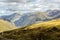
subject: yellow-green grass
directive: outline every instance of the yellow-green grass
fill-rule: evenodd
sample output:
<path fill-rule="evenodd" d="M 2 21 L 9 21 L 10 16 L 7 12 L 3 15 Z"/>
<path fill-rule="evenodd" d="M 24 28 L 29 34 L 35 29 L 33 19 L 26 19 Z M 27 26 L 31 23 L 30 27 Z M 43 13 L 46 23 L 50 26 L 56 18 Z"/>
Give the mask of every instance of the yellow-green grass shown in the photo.
<path fill-rule="evenodd" d="M 30 26 L 25 27 L 25 29 L 31 29 L 41 27 L 48 28 L 53 26 L 57 26 L 60 25 L 60 18 L 56 19 L 50 21 L 38 23 L 34 24 Z"/>
<path fill-rule="evenodd" d="M 28 26 L 27 26 L 23 28 L 19 28 L 14 30 L 8 31 L 7 31 L 0 33 L 0 39 L 5 40 L 60 40 L 60 19 L 55 19 L 57 20 L 51 20 L 51 21 L 39 23 Z"/>
<path fill-rule="evenodd" d="M 0 32 L 2 32 L 12 30 L 18 28 L 15 26 L 11 23 L 0 19 Z"/>

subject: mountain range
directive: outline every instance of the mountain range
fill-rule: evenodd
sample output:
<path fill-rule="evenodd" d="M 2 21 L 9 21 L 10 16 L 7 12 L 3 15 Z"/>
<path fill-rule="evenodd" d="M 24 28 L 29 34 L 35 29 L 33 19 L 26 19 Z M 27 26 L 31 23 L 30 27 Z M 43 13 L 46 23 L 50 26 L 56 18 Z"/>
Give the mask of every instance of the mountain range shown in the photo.
<path fill-rule="evenodd" d="M 4 20 L 6 20 L 13 23 L 18 27 L 23 27 L 29 25 L 34 24 L 38 22 L 42 22 L 54 19 L 59 18 L 60 18 L 60 10 L 48 10 L 45 12 L 36 12 L 26 13 L 22 15 L 19 14 L 21 13 L 14 13 L 10 15 L 6 16 L 5 14 L 5 16 L 1 16 L 0 18 Z"/>

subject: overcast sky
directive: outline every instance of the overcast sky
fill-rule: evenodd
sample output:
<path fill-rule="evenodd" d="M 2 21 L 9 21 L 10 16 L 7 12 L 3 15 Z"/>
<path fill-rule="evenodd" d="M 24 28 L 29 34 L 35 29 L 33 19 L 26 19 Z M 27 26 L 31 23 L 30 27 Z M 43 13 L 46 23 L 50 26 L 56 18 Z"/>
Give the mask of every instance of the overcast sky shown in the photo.
<path fill-rule="evenodd" d="M 26 12 L 39 11 L 43 11 L 51 9 L 53 10 L 54 9 L 60 9 L 60 0 L 0 0 L 0 15 L 8 15 L 16 12 L 18 12 L 16 13 L 21 12 L 21 14 Z"/>

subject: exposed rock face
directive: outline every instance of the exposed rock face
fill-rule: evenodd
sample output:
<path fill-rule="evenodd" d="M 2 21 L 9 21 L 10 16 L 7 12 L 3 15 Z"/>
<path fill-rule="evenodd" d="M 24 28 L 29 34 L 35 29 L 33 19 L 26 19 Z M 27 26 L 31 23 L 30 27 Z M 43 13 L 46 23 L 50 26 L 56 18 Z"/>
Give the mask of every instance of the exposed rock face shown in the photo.
<path fill-rule="evenodd" d="M 39 24 L 39 27 L 38 25 L 37 27 L 35 23 L 35 27 L 36 28 L 31 28 L 31 26 L 29 28 L 29 25 L 27 29 L 27 27 L 16 29 L 17 30 L 8 31 L 0 33 L 0 39 L 3 40 L 60 40 L 60 24 L 57 25 L 55 23 L 58 23 L 57 22 L 58 20 L 55 20 L 50 22 L 48 22 L 56 25 L 52 25 L 47 24 L 46 26 L 46 22 L 42 24 L 45 24 L 43 25 Z M 34 25 L 32 25 L 32 27 L 34 27 Z M 56 22 L 54 23 L 53 22 L 54 22 Z M 48 27 L 48 25 L 49 25 L 49 26 Z M 29 29 L 30 28 L 32 29 Z M 59 22 L 60 22 L 60 21 L 59 21 Z"/>
<path fill-rule="evenodd" d="M 12 23 L 13 23 L 18 27 L 22 27 L 33 24 L 40 22 L 42 22 L 52 20 L 58 18 L 60 18 L 60 10 L 47 10 L 47 12 L 39 12 L 41 11 L 33 12 L 29 12 L 24 14 L 18 13 L 14 13 L 10 15 L 1 16 L 0 18 L 4 20 L 6 20 Z"/>

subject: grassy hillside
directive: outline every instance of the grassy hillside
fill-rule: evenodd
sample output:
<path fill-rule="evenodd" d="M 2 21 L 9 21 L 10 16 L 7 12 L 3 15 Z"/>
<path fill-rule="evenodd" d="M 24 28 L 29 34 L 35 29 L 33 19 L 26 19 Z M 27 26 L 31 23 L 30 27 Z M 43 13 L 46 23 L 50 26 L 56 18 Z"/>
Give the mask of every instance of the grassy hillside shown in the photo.
<path fill-rule="evenodd" d="M 15 29 L 17 28 L 12 24 L 6 21 L 0 19 L 0 32 L 6 31 L 10 30 Z"/>
<path fill-rule="evenodd" d="M 23 29 L 31 29 L 41 27 L 48 28 L 53 26 L 57 26 L 60 25 L 60 19 L 56 19 L 54 20 L 53 20 L 45 22 L 37 23 L 30 26 L 28 26 L 25 28 Z"/>
<path fill-rule="evenodd" d="M 54 20 L 46 22 L 34 24 L 30 26 L 25 26 L 27 27 L 17 29 L 10 31 L 8 31 L 0 33 L 0 40 L 60 40 L 60 19 L 55 19 L 57 20 Z"/>

